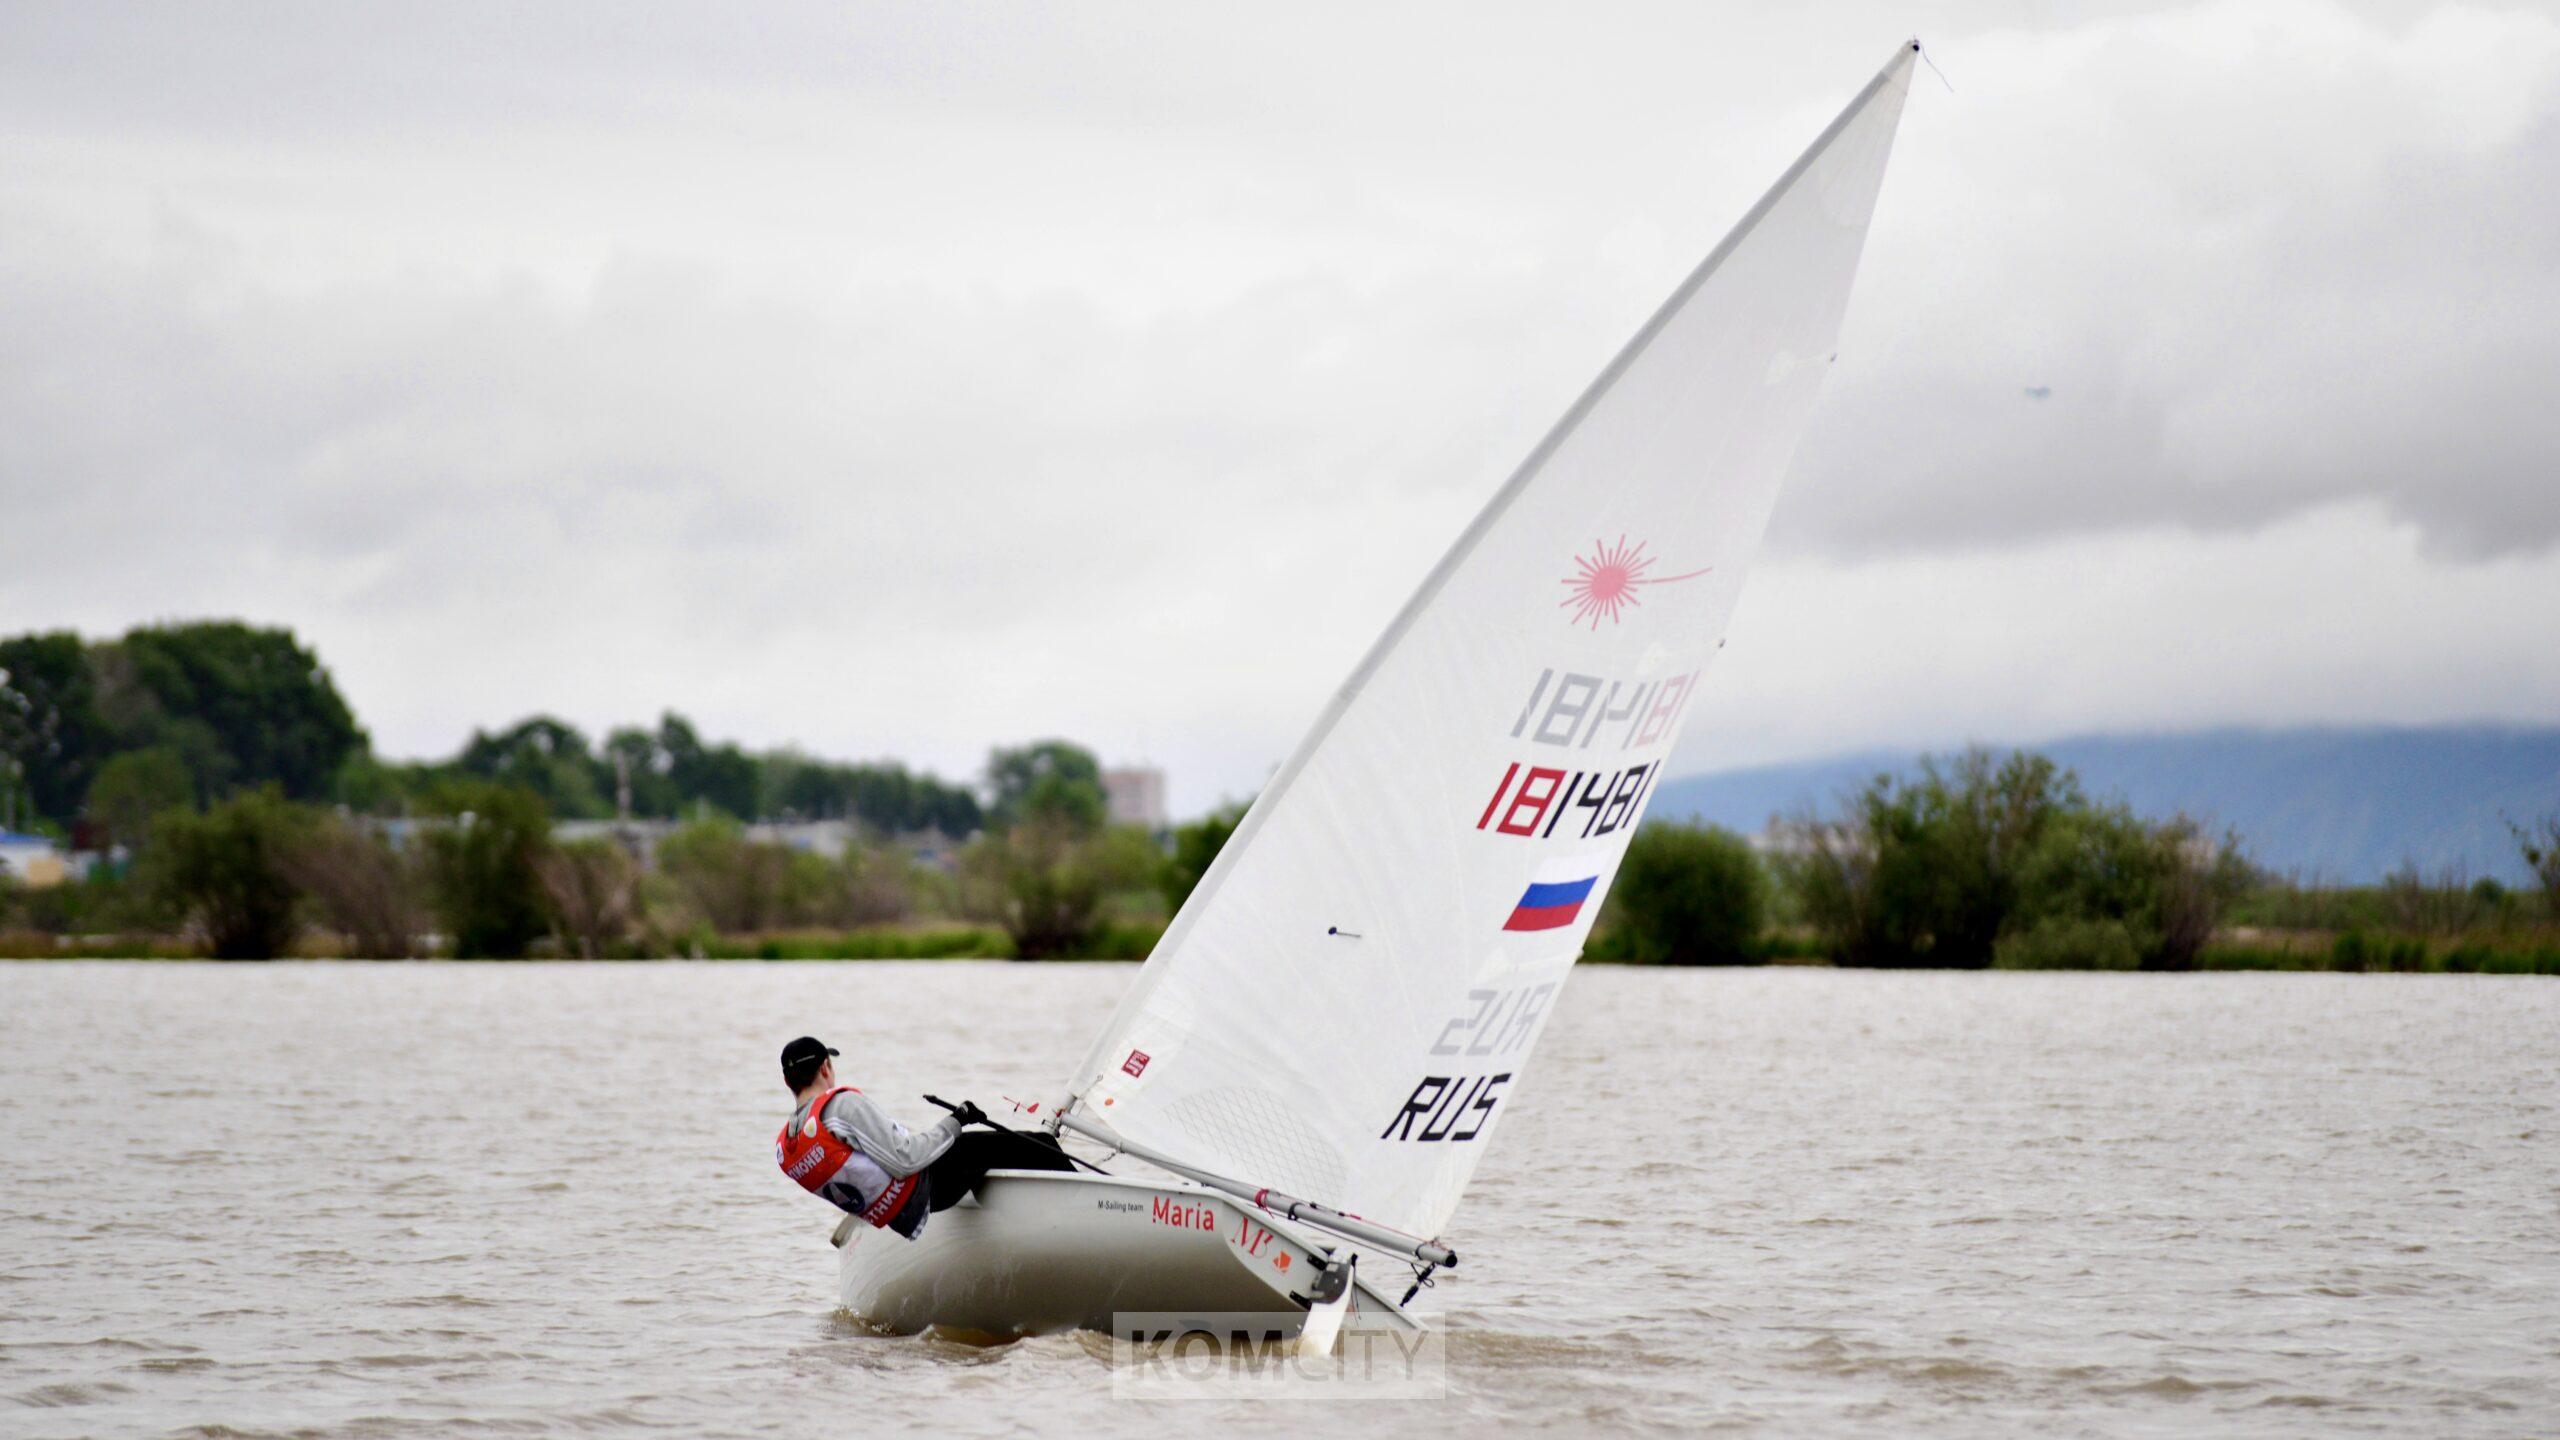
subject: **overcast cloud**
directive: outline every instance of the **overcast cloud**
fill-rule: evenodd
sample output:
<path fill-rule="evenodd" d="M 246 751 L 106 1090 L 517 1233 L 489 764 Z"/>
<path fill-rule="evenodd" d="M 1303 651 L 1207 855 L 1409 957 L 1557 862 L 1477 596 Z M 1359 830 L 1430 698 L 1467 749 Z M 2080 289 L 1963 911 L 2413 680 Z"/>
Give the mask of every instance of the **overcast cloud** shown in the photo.
<path fill-rule="evenodd" d="M 607 8 L 0 9 L 0 631 L 231 614 L 293 626 L 318 645 L 387 753 L 448 754 L 473 727 L 543 709 L 595 728 L 680 707 L 717 735 L 971 771 L 989 744 L 1056 732 L 1169 768 L 1179 809 L 1252 788 L 1475 507 L 1635 325 L 1909 30 L 1913 7 L 1297 7 L 1261 13 L 1074 5 L 731 11 Z M 1916 85 L 1834 376 L 1684 761 L 1697 769 L 1831 749 L 2241 722 L 2550 718 L 2560 710 L 2560 14 L 2546 6 L 1985 1 L 1916 17 L 1954 88 Z"/>

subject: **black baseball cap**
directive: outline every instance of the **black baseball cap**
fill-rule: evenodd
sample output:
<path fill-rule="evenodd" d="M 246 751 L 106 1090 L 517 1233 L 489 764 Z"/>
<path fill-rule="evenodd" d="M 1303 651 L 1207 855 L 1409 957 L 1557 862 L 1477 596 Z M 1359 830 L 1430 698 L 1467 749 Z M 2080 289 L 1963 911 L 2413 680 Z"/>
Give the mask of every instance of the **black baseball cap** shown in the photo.
<path fill-rule="evenodd" d="M 814 1037 L 802 1036 L 791 1041 L 781 1050 L 780 1063 L 786 1084 L 795 1091 L 804 1088 L 826 1059 L 841 1054 Z"/>

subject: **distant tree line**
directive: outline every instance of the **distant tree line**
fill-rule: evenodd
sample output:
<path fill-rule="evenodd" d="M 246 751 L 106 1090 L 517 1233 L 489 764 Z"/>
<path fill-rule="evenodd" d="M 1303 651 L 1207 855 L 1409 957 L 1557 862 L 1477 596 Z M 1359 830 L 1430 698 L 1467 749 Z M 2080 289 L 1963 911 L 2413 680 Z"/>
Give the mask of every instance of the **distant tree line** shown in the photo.
<path fill-rule="evenodd" d="M 843 764 L 785 750 L 758 753 L 704 739 L 684 717 L 669 712 L 652 728 L 618 727 L 598 742 L 557 718 L 537 715 L 495 732 L 477 731 L 450 761 L 404 762 L 378 758 L 324 665 L 288 630 L 221 621 L 137 627 L 115 640 L 89 642 L 68 631 L 0 638 L 0 817 L 105 847 L 142 841 L 152 816 L 182 802 L 200 807 L 267 786 L 288 801 L 335 803 L 359 814 L 427 813 L 440 786 L 468 779 L 527 790 L 559 819 L 725 815 L 735 820 L 838 819 L 887 835 L 933 831 L 963 839 L 984 824 L 976 793 L 892 762 Z"/>
<path fill-rule="evenodd" d="M 312 948 L 358 956 L 1007 954 L 1027 959 L 1144 956 L 1243 821 L 1236 803 L 1157 836 L 1110 823 L 1095 755 L 1063 739 L 995 749 L 973 789 L 887 764 L 846 764 L 707 741 L 678 714 L 592 740 L 550 716 L 475 735 L 447 762 L 381 761 L 317 658 L 286 631 L 220 622 L 140 627 L 110 642 L 51 632 L 0 641 L 0 813 L 128 856 L 80 883 L 39 889 L 0 883 L 0 938 L 31 953 L 61 953 L 57 936 L 158 937 L 176 949 L 246 959 Z M 1588 947 L 1594 958 L 1669 965 L 1812 961 L 1844 965 L 2103 969 L 2302 968 L 2560 971 L 2560 815 L 2514 823 L 2534 888 L 2406 868 L 2381 887 L 2310 887 L 2253 871 L 2236 840 L 2185 817 L 2148 818 L 2094 796 L 2043 756 L 1975 750 L 1873 778 L 1832 805 L 1778 822 L 1759 845 L 1712 827 L 1652 821 L 1634 838 Z M 654 867 L 614 838 L 563 843 L 554 822 L 622 814 L 684 823 L 657 845 Z M 744 821 L 847 820 L 853 837 L 840 853 L 814 854 L 750 834 Z M 925 865 L 897 837 L 944 835 Z"/>
<path fill-rule="evenodd" d="M 560 819 L 683 818 L 717 814 L 737 820 L 845 820 L 886 835 L 936 831 L 956 839 L 968 836 L 984 823 L 979 800 L 972 791 L 891 762 L 847 763 L 815 759 L 791 748 L 756 754 L 731 743 L 705 741 L 689 721 L 670 711 L 653 728 L 615 728 L 596 746 L 577 728 L 550 716 L 533 716 L 499 732 L 475 731 L 454 760 L 438 763 L 388 763 L 358 758 L 340 776 L 338 797 L 358 810 L 390 814 L 414 803 L 445 778 L 466 777 L 513 786 L 540 796 Z"/>
<path fill-rule="evenodd" d="M 465 779 L 437 785 L 402 829 L 288 798 L 274 785 L 238 792 L 200 811 L 184 808 L 161 812 L 130 869 L 102 869 L 85 882 L 0 896 L 0 928 L 157 935 L 217 959 L 266 959 L 308 950 L 357 958 L 400 958 L 430 954 L 501 959 L 544 953 L 578 958 L 697 953 L 724 938 L 806 926 L 851 928 L 950 915 L 928 876 L 895 842 L 855 839 L 839 854 L 812 853 L 749 838 L 740 823 L 718 815 L 687 822 L 660 842 L 654 870 L 615 838 L 561 841 L 542 797 L 521 786 Z"/>
<path fill-rule="evenodd" d="M 2317 888 L 2255 870 L 2236 839 L 2182 815 L 2155 820 L 2086 794 L 2072 773 L 2033 753 L 1974 750 L 1871 779 L 1826 810 L 1808 811 L 1773 825 L 1765 852 L 1717 827 L 1651 821 L 1634 838 L 1589 949 L 1595 957 L 1654 963 L 1723 964 L 1792 960 L 1875 967 L 2161 970 L 2294 968 L 2560 972 L 2560 815 L 2514 829 L 2538 885 L 2531 895 L 2455 875 L 2424 877 L 2411 865 L 2379 887 Z"/>
<path fill-rule="evenodd" d="M 1153 835 L 1106 821 L 1098 765 L 1088 751 L 1059 740 L 994 751 L 986 772 L 992 821 L 941 866 L 922 863 L 902 839 L 856 831 L 840 851 L 797 849 L 713 810 L 656 839 L 652 865 L 638 831 L 563 840 L 548 800 L 520 773 L 498 780 L 460 771 L 424 778 L 394 818 L 293 798 L 273 782 L 198 805 L 187 783 L 113 821 L 134 845 L 130 863 L 98 866 L 85 880 L 37 889 L 0 882 L 0 932 L 20 953 L 61 953 L 52 936 L 90 936 L 114 952 L 145 936 L 178 951 L 241 960 L 310 952 L 362 958 L 682 955 L 967 953 L 1042 958 L 1144 955 L 1162 926 L 1166 855 Z"/>

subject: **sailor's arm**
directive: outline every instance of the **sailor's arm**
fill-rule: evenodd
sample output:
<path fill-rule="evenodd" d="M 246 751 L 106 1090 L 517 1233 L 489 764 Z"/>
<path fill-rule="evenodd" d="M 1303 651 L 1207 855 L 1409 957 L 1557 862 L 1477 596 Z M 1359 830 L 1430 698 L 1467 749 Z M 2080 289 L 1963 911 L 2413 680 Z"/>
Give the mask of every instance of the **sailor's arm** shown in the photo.
<path fill-rule="evenodd" d="M 881 1108 L 859 1092 L 845 1091 L 828 1102 L 823 1119 L 829 1130 L 900 1179 L 922 1170 L 947 1151 L 962 1130 L 958 1117 L 948 1117 L 925 1130 L 912 1132 L 889 1117 Z"/>

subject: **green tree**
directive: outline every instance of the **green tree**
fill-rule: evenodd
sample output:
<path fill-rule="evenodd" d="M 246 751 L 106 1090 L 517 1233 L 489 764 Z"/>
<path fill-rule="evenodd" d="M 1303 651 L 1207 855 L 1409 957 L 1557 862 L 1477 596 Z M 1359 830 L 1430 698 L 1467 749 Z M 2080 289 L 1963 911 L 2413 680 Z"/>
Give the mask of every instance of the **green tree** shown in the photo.
<path fill-rule="evenodd" d="M 1103 929 L 1105 900 L 1114 893 L 1146 885 L 1160 863 L 1155 847 L 1144 833 L 1129 827 L 1087 827 L 1070 812 L 1036 810 L 1005 830 L 985 832 L 962 851 L 961 866 L 965 903 L 974 916 L 1001 925 L 1013 940 L 1017 957 L 1026 960 L 1071 957 L 1087 953 Z"/>
<path fill-rule="evenodd" d="M 85 645 L 76 634 L 65 631 L 0 638 L 0 790 L 22 790 L 37 815 L 66 826 L 86 796 L 98 769 L 114 747 L 100 711 Z"/>
<path fill-rule="evenodd" d="M 760 792 L 762 768 L 735 744 L 705 744 L 689 722 L 670 711 L 662 717 L 656 743 L 666 779 L 682 809 L 707 807 L 741 820 L 760 819 L 764 809 Z"/>
<path fill-rule="evenodd" d="M 276 784 L 289 799 L 325 797 L 345 760 L 364 749 L 366 738 L 317 657 L 284 629 L 257 628 L 236 622 L 199 622 L 136 629 L 90 655 L 101 710 L 115 730 L 118 749 L 168 744 L 185 756 L 200 791 L 217 796 L 238 787 Z"/>
<path fill-rule="evenodd" d="M 1609 944 L 1629 959 L 1651 963 L 1738 964 L 1756 960 L 1766 912 L 1766 884 L 1760 860 L 1741 837 L 1720 827 L 1656 821 L 1643 825 L 1631 841 L 1608 900 Z"/>
<path fill-rule="evenodd" d="M 597 764 L 598 787 L 609 803 L 618 787 L 628 784 L 634 815 L 670 818 L 709 809 L 739 820 L 755 820 L 765 813 L 763 790 L 766 766 L 733 744 L 706 744 L 689 720 L 668 711 L 654 732 L 633 727 L 618 728 L 608 735 Z"/>
<path fill-rule="evenodd" d="M 777 818 L 804 820 L 851 819 L 850 777 L 854 767 L 815 759 L 791 747 L 768 753 L 760 758 L 760 789 Z"/>
<path fill-rule="evenodd" d="M 421 809 L 426 796 L 440 784 L 457 777 L 445 767 L 433 763 L 386 761 L 361 751 L 344 761 L 330 788 L 335 802 L 357 813 L 387 817 L 409 815 Z"/>
<path fill-rule="evenodd" d="M 2188 968 L 2253 877 L 2230 837 L 2212 838 L 2187 817 L 2148 823 L 2120 802 L 2093 803 L 2071 775 L 2024 751 L 1999 759 L 1974 750 L 1945 765 L 1926 761 L 1915 778 L 1879 777 L 1849 799 L 1842 819 L 1801 821 L 1794 828 L 1796 856 L 1783 867 L 1801 912 L 1845 963 L 1881 965 L 2100 967 Z"/>
<path fill-rule="evenodd" d="M 987 766 L 986 780 L 991 799 L 987 817 L 997 827 L 1010 827 L 1036 815 L 1053 819 L 1078 832 L 1095 830 L 1103 824 L 1107 808 L 1098 762 L 1091 752 L 1064 740 L 1047 740 L 1027 745 L 993 750 Z"/>
<path fill-rule="evenodd" d="M 1915 779 L 1878 776 L 1850 799 L 1843 820 L 1807 820 L 1794 827 L 1800 855 L 1790 867 L 1801 911 L 1845 963 L 1888 966 L 1985 967 L 2019 900 L 2026 865 L 2055 817 L 2085 804 L 2075 778 L 2043 757 L 2017 751 L 2000 760 L 1976 748 L 1943 765 L 1928 759 Z"/>
<path fill-rule="evenodd" d="M 926 775 L 918 775 L 893 762 L 843 764 L 818 760 L 786 749 L 762 757 L 762 791 L 771 814 L 787 818 L 852 820 L 874 833 L 895 836 L 935 830 L 958 839 L 974 832 L 981 822 L 977 801 L 969 792 Z"/>
<path fill-rule="evenodd" d="M 2245 891 L 2250 875 L 2232 840 L 2208 838 L 2194 822 L 2182 816 L 2157 824 L 2143 820 L 2121 803 L 2081 803 L 2054 816 L 2022 872 L 2019 897 L 2007 930 L 2043 932 L 2030 948 L 2042 957 L 2034 968 L 2059 968 L 2058 954 L 2115 954 L 2115 940 L 2103 934 L 2111 926 L 2142 969 L 2189 969 L 2230 905 Z M 2092 962 L 2080 968 L 2128 968 Z"/>
<path fill-rule="evenodd" d="M 984 815 L 977 797 L 970 790 L 926 776 L 919 781 L 908 816 L 910 821 L 899 828 L 903 832 L 932 830 L 955 839 L 962 839 L 977 833 L 984 825 Z"/>
<path fill-rule="evenodd" d="M 234 795 L 201 815 L 170 811 L 156 823 L 153 847 L 145 862 L 145 874 L 170 905 L 200 928 L 215 959 L 268 959 L 284 954 L 299 932 L 304 892 L 291 873 L 295 859 L 311 839 L 313 816 L 271 786 Z"/>
<path fill-rule="evenodd" d="M 631 815 L 662 818 L 674 815 L 678 800 L 665 772 L 665 759 L 653 732 L 637 727 L 619 727 L 608 733 L 600 753 L 601 766 L 610 779 L 608 798 L 615 800 L 619 814 L 620 797 L 627 791 Z"/>
<path fill-rule="evenodd" d="M 495 782 L 517 786 L 541 796 L 554 814 L 566 818 L 604 819 L 613 813 L 609 797 L 612 785 L 610 766 L 595 755 L 581 731 L 551 716 L 533 716 L 495 734 L 475 731 L 452 766 L 459 772 Z"/>
<path fill-rule="evenodd" d="M 428 796 L 428 808 L 444 821 L 423 833 L 430 892 L 458 958 L 520 958 L 551 924 L 536 865 L 550 847 L 550 816 L 540 796 L 521 788 L 478 781 L 451 781 Z"/>
<path fill-rule="evenodd" d="M 1168 913 L 1179 912 L 1242 821 L 1251 802 L 1234 801 L 1221 806 L 1200 819 L 1174 826 L 1172 851 L 1161 866 L 1159 887 L 1165 897 Z"/>
<path fill-rule="evenodd" d="M 90 822 L 100 830 L 102 845 L 123 845 L 138 852 L 147 846 L 154 818 L 168 811 L 191 809 L 196 799 L 193 784 L 184 762 L 175 751 L 163 746 L 118 753 L 100 767 L 89 790 L 84 810 Z"/>

